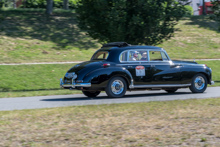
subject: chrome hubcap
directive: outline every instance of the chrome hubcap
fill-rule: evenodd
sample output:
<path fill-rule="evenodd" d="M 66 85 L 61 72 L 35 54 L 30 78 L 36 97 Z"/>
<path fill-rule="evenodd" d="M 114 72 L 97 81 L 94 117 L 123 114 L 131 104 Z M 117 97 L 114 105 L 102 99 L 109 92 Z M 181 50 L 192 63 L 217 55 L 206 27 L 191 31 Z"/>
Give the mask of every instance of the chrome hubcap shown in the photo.
<path fill-rule="evenodd" d="M 124 89 L 124 85 L 122 81 L 118 80 L 114 80 L 116 81 L 113 81 L 111 86 L 111 90 L 114 94 L 118 95 L 122 93 Z"/>
<path fill-rule="evenodd" d="M 194 82 L 195 86 L 195 88 L 198 90 L 202 90 L 205 86 L 205 81 L 203 77 L 199 76 L 197 77 L 196 78 Z"/>

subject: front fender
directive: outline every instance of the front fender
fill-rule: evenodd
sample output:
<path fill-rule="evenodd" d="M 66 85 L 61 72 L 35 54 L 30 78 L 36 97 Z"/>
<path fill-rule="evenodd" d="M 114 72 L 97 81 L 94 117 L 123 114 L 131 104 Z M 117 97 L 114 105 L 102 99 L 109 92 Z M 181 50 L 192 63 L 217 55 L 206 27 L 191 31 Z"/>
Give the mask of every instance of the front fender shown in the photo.
<path fill-rule="evenodd" d="M 83 79 L 83 81 L 87 83 L 87 82 L 92 84 L 96 84 L 100 86 L 101 87 L 106 87 L 106 86 L 108 82 L 112 77 L 119 76 L 125 78 L 125 81 L 126 79 L 128 85 L 132 84 L 133 80 L 131 73 L 129 71 L 122 67 L 109 67 L 105 68 L 101 68 L 91 72 L 86 75 Z"/>
<path fill-rule="evenodd" d="M 212 76 L 212 72 L 210 68 L 205 66 L 201 66 L 201 65 L 199 66 L 185 66 L 185 67 L 181 69 L 182 75 L 181 74 L 182 78 L 182 83 L 191 83 L 191 82 L 193 78 L 196 74 L 200 73 L 204 74 L 207 78 L 208 82 L 208 84 L 211 84 Z"/>

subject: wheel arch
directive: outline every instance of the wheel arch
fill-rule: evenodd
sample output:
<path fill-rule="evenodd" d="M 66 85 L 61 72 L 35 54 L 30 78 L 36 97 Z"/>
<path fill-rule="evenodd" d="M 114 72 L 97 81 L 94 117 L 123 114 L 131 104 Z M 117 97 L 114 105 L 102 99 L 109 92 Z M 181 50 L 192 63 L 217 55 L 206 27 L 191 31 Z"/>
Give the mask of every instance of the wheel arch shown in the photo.
<path fill-rule="evenodd" d="M 199 72 L 196 74 L 202 74 L 206 77 L 208 84 L 212 84 L 211 83 L 210 75 L 208 73 L 204 72 Z"/>
<path fill-rule="evenodd" d="M 127 85 L 127 89 L 129 89 L 129 86 L 131 83 L 128 78 L 122 75 L 118 74 L 115 75 L 110 78 L 110 80 L 115 77 L 120 77 L 124 79 Z"/>

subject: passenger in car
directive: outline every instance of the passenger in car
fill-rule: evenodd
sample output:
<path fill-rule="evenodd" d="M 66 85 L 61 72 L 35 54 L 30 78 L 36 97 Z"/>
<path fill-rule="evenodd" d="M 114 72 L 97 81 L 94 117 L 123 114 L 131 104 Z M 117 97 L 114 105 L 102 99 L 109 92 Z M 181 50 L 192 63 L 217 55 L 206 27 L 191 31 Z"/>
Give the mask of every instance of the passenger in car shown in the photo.
<path fill-rule="evenodd" d="M 137 60 L 138 56 L 138 54 L 139 53 L 135 52 L 133 53 L 132 54 L 132 55 L 129 59 L 129 61 L 137 61 L 138 59 Z"/>
<path fill-rule="evenodd" d="M 142 57 L 141 60 L 147 61 L 148 60 L 147 57 L 147 52 L 143 52 L 145 53 L 142 53 Z"/>

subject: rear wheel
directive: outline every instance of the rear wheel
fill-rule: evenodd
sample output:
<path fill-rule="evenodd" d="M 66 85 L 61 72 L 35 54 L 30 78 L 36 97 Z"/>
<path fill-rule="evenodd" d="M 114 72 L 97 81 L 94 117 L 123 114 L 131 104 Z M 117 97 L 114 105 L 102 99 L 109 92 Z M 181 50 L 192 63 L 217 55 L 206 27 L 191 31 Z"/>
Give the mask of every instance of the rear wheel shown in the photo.
<path fill-rule="evenodd" d="M 125 95 L 127 88 L 127 84 L 125 80 L 123 78 L 119 77 L 115 77 L 111 79 L 108 83 L 106 88 L 105 89 L 106 92 L 109 97 L 117 98 L 118 97 L 123 97 Z"/>
<path fill-rule="evenodd" d="M 207 86 L 207 79 L 205 75 L 201 74 L 198 74 L 194 76 L 191 83 L 191 86 L 189 87 L 192 92 L 195 93 L 202 93 L 206 90 Z"/>
<path fill-rule="evenodd" d="M 168 93 L 174 93 L 179 89 L 176 88 L 174 89 L 170 89 L 164 90 Z"/>
<path fill-rule="evenodd" d="M 85 96 L 90 97 L 95 97 L 99 95 L 100 93 L 100 91 L 82 91 Z"/>

